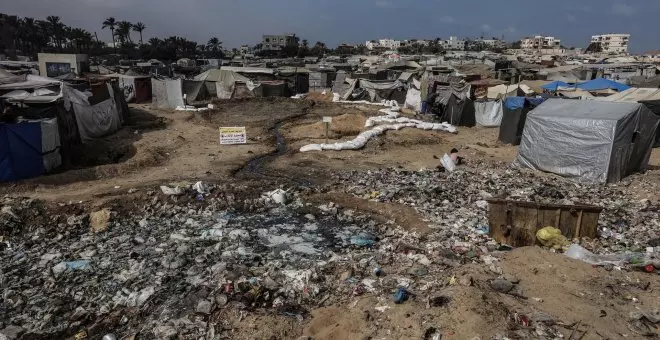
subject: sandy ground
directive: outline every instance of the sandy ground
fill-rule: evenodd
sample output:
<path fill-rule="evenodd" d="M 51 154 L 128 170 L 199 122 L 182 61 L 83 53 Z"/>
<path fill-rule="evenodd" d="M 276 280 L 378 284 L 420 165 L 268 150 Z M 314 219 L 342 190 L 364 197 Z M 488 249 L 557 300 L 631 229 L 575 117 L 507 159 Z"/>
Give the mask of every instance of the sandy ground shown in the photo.
<path fill-rule="evenodd" d="M 429 284 L 430 289 L 440 289 L 436 297 L 446 297 L 449 302 L 442 306 L 429 306 L 429 301 L 413 298 L 397 306 L 389 299 L 366 295 L 349 298 L 343 305 L 325 306 L 313 311 L 311 320 L 301 323 L 289 317 L 251 315 L 239 321 L 239 316 L 228 313 L 226 317 L 233 321 L 235 336 L 248 335 L 255 339 L 284 338 L 294 339 L 301 335 L 319 339 L 424 339 L 426 331 L 433 328 L 442 334 L 442 339 L 489 339 L 498 334 L 516 338 L 514 332 L 522 327 L 514 322 L 505 322 L 514 312 L 530 317 L 543 314 L 549 316 L 555 324 L 564 325 L 558 328 L 566 339 L 574 332 L 574 339 L 603 339 L 640 338 L 628 325 L 629 312 L 660 307 L 660 299 L 657 294 L 659 282 L 646 274 L 608 271 L 535 247 L 523 247 L 504 254 L 501 263 L 505 275 L 511 275 L 519 279 L 524 298 L 494 292 L 488 282 L 497 276 L 480 266 L 469 265 L 434 275 L 423 276 L 418 279 Z M 453 276 L 457 281 L 472 282 L 472 285 L 450 283 Z"/>
<path fill-rule="evenodd" d="M 283 121 L 281 131 L 288 145 L 288 152 L 268 164 L 276 173 L 280 171 L 316 178 L 326 171 L 337 169 L 365 169 L 396 166 L 411 170 L 437 167 L 443 154 L 456 147 L 463 157 L 509 162 L 517 156 L 517 147 L 497 142 L 498 128 L 460 128 L 457 134 L 409 129 L 390 131 L 369 142 L 363 150 L 351 151 L 332 151 L 301 153 L 297 151 L 304 144 L 325 142 L 325 126 L 321 121 L 323 116 L 333 117 L 328 138 L 330 142 L 349 140 L 364 130 L 364 122 L 368 117 L 378 115 L 378 106 L 337 104 L 266 97 L 265 99 L 218 102 L 218 109 L 203 114 L 186 112 L 154 110 L 148 105 L 131 105 L 132 117 L 118 133 L 77 149 L 78 162 L 66 171 L 16 183 L 0 184 L 0 192 L 19 192 L 37 198 L 65 201 L 125 195 L 128 189 L 175 181 L 196 179 L 210 181 L 223 181 L 228 179 L 250 159 L 273 152 L 275 148 L 275 138 L 270 130 L 278 122 Z M 245 145 L 220 146 L 218 130 L 219 126 L 247 126 L 249 143 Z M 642 175 L 653 183 L 660 183 L 660 149 L 654 149 L 650 163 L 652 170 Z M 640 197 L 652 196 L 656 192 L 657 186 L 639 185 Z"/>

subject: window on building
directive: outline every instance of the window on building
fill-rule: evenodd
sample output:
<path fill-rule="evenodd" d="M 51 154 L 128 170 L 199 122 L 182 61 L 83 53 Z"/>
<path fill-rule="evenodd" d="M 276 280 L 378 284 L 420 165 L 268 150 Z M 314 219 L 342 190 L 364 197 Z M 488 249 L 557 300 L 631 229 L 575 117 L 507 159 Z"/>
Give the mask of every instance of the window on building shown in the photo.
<path fill-rule="evenodd" d="M 268 38 L 263 39 L 266 41 L 264 42 L 270 42 L 270 39 Z"/>
<path fill-rule="evenodd" d="M 62 75 L 67 74 L 72 72 L 71 65 L 72 64 L 66 63 L 56 63 L 46 62 L 46 73 L 47 77 L 56 77 Z"/>

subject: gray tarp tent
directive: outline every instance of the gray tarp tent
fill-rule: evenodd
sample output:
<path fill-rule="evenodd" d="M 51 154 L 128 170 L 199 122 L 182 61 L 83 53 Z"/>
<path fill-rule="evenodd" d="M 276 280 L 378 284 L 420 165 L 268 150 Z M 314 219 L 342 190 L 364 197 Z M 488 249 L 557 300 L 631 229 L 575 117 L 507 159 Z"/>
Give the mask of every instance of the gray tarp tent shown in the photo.
<path fill-rule="evenodd" d="M 643 105 L 638 103 L 618 103 L 594 101 L 552 99 L 546 101 L 528 114 L 516 163 L 522 166 L 574 178 L 579 181 L 596 182 L 615 182 L 626 176 L 647 166 L 654 141 L 655 132 L 660 122 L 660 118 Z"/>

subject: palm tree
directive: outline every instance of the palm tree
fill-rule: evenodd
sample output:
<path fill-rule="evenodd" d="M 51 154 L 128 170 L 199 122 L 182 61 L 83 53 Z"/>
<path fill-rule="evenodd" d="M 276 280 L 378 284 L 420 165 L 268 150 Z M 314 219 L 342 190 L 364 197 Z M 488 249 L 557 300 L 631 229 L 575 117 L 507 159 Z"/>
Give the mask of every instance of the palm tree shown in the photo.
<path fill-rule="evenodd" d="M 117 23 L 114 17 L 108 17 L 103 23 L 102 29 L 109 28 L 111 31 L 113 46 L 115 50 L 115 54 L 116 54 L 116 50 L 115 33 L 115 28 L 117 24 Z"/>
<path fill-rule="evenodd" d="M 222 43 L 217 37 L 213 37 L 208 41 L 207 46 L 208 48 L 214 52 L 217 52 L 221 47 Z"/>
<path fill-rule="evenodd" d="M 118 34 L 123 41 L 127 40 L 132 43 L 132 40 L 130 34 L 133 24 L 127 21 L 121 21 L 117 24 L 117 28 Z"/>
<path fill-rule="evenodd" d="M 59 48 L 57 49 L 61 49 L 62 38 L 62 34 L 64 30 L 64 26 L 61 22 L 59 16 L 48 16 L 46 19 L 50 27 L 50 32 L 54 39 L 55 45 Z"/>
<path fill-rule="evenodd" d="M 137 32 L 139 32 L 140 38 L 140 44 L 143 44 L 142 33 L 146 28 L 146 27 L 142 22 L 138 22 L 134 25 L 133 26 L 133 30 Z"/>
<path fill-rule="evenodd" d="M 160 39 L 156 37 L 152 37 L 154 38 L 149 39 L 148 43 L 152 46 L 155 47 L 157 47 L 163 43 L 164 42 Z"/>

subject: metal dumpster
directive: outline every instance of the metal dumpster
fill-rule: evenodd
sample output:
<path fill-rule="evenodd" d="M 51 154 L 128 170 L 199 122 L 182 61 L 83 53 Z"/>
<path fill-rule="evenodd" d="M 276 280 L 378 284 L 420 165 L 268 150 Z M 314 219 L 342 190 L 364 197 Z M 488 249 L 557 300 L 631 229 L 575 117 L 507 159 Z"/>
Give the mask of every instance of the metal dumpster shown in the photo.
<path fill-rule="evenodd" d="M 598 219 L 602 208 L 590 205 L 571 205 L 543 204 L 532 202 L 489 199 L 489 235 L 498 242 L 516 247 L 536 245 L 536 232 L 543 227 L 551 226 L 559 229 L 569 239 L 584 237 L 596 238 L 597 234 Z"/>

